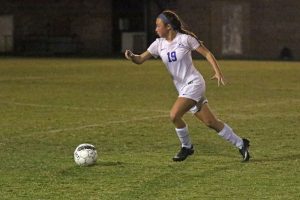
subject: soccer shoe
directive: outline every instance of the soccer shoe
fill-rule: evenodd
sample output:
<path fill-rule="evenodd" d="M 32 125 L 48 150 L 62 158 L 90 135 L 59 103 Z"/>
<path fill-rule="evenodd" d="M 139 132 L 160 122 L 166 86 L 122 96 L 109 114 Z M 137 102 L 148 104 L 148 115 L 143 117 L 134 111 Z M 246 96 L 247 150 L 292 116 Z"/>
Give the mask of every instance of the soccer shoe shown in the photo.
<path fill-rule="evenodd" d="M 250 141 L 248 140 L 243 138 L 242 141 L 243 139 L 243 145 L 242 149 L 239 149 L 239 151 L 243 158 L 242 162 L 246 162 L 249 161 L 250 157 L 249 151 Z"/>
<path fill-rule="evenodd" d="M 173 158 L 173 161 L 184 161 L 188 156 L 193 154 L 194 152 L 193 145 L 190 147 L 192 148 L 182 147 L 180 150 Z"/>

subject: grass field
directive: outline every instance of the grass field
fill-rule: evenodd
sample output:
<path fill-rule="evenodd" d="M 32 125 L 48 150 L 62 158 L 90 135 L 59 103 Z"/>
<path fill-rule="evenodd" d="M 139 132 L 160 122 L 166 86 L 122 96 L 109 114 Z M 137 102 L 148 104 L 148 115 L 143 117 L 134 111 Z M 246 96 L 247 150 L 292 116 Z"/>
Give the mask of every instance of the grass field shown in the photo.
<path fill-rule="evenodd" d="M 189 127 L 196 152 L 184 162 L 175 163 L 170 160 L 179 148 L 179 143 L 173 127 L 168 117 L 170 109 L 177 96 L 168 73 L 160 61 L 150 61 L 139 67 L 124 60 L 92 59 L 37 59 L 4 58 L 0 60 L 0 148 L 0 199 L 144 199 L 149 200 L 172 199 L 294 199 L 300 199 L 300 74 L 300 62 L 292 62 L 219 61 L 228 82 L 227 86 L 218 88 L 216 82 L 209 80 L 212 70 L 205 61 L 195 61 L 196 65 L 207 81 L 207 95 L 210 105 L 219 118 L 231 125 L 238 134 L 251 140 L 251 153 L 253 157 L 249 163 L 240 163 L 241 157 L 236 149 L 198 121 L 189 113 L 185 117 Z M 78 143 L 93 143 L 98 148 L 99 158 L 96 166 L 84 168 L 76 166 L 73 160 L 73 152 Z"/>

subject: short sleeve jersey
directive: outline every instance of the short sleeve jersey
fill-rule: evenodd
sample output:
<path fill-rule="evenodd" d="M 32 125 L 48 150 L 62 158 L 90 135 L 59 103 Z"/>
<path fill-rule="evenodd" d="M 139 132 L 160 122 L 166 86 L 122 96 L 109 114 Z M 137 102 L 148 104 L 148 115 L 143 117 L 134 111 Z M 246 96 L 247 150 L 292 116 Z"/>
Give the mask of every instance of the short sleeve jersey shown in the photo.
<path fill-rule="evenodd" d="M 176 37 L 170 42 L 163 38 L 158 38 L 149 46 L 148 51 L 152 56 L 156 58 L 159 56 L 163 61 L 172 77 L 174 84 L 178 91 L 187 84 L 192 81 L 199 81 L 204 82 L 202 75 L 197 71 L 193 64 L 192 60 L 191 51 L 197 49 L 201 45 L 197 39 L 187 34 L 177 33 Z"/>

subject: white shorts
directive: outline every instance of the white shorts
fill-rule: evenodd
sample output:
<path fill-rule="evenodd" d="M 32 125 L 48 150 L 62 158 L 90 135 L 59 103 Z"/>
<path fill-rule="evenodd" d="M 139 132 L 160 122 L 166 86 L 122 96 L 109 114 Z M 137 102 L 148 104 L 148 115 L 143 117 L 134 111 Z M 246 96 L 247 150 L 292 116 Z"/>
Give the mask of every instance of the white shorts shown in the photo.
<path fill-rule="evenodd" d="M 194 82 L 192 81 L 190 82 L 179 90 L 179 97 L 183 97 L 186 98 L 191 99 L 197 102 L 197 104 L 189 110 L 194 114 L 199 111 L 200 111 L 203 104 L 208 103 L 208 101 L 205 96 L 205 91 L 206 87 L 205 86 L 205 82 Z"/>

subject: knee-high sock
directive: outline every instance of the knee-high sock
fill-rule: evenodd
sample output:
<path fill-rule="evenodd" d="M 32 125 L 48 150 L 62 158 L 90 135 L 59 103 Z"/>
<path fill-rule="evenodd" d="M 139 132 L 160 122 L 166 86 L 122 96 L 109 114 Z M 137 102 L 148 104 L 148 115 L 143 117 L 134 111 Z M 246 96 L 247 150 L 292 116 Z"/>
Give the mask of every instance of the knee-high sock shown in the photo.
<path fill-rule="evenodd" d="M 224 128 L 217 134 L 219 135 L 234 145 L 238 148 L 241 149 L 243 145 L 243 140 L 233 132 L 233 130 L 226 124 L 224 124 Z"/>
<path fill-rule="evenodd" d="M 191 145 L 191 140 L 189 136 L 187 124 L 186 127 L 182 128 L 175 128 L 177 135 L 182 145 L 182 147 L 191 148 L 192 144 Z"/>

